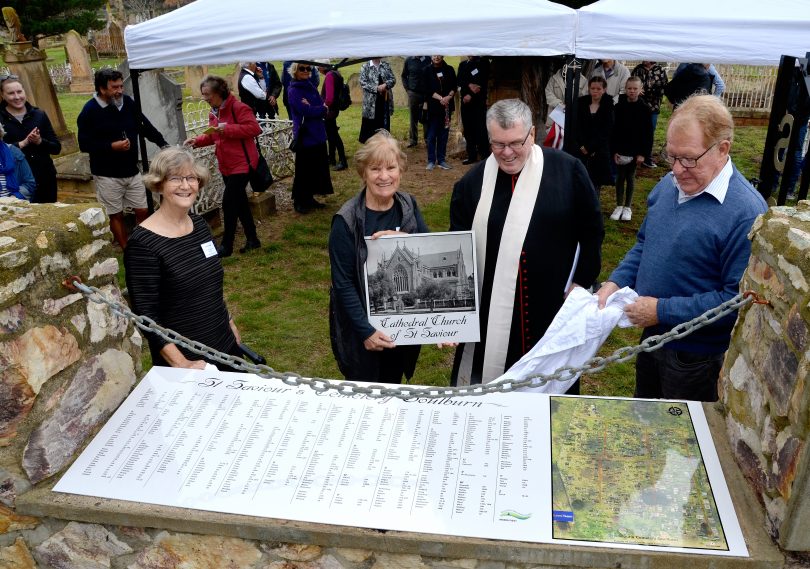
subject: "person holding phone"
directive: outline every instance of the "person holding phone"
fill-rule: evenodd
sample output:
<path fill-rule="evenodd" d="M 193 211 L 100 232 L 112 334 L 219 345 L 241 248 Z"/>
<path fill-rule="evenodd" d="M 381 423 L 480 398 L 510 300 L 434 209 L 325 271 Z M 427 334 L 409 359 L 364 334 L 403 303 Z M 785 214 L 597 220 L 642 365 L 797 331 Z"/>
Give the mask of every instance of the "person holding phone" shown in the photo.
<path fill-rule="evenodd" d="M 54 203 L 57 199 L 56 170 L 51 156 L 61 153 L 61 144 L 46 113 L 28 102 L 25 89 L 16 75 L 0 76 L 0 94 L 2 98 L 0 105 L 0 118 L 5 134 L 4 141 L 17 147 L 23 152 L 36 181 L 36 191 L 32 199 L 35 203 Z"/>
<path fill-rule="evenodd" d="M 110 228 L 117 243 L 124 249 L 127 242 L 127 234 L 124 222 L 124 208 L 131 208 L 134 212 L 137 225 L 148 217 L 146 191 L 138 164 L 137 136 L 141 135 L 161 148 L 169 146 L 164 137 L 137 108 L 133 99 L 124 94 L 124 84 L 122 72 L 105 67 L 95 73 L 96 94 L 84 106 L 77 119 L 79 148 L 88 153 L 98 201 L 102 204 L 110 220 Z"/>

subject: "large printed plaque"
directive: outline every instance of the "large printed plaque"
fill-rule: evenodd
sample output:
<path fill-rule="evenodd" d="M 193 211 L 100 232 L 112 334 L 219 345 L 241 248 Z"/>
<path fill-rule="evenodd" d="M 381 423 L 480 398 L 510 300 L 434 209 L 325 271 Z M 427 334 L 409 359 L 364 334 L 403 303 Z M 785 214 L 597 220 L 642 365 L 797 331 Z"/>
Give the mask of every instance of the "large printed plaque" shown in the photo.
<path fill-rule="evenodd" d="M 700 404 L 513 393 L 453 398 L 373 399 L 361 394 L 320 393 L 251 375 L 155 367 L 148 373 L 58 483 L 54 491 L 212 511 L 380 529 L 512 540 L 743 556 L 747 553 Z"/>

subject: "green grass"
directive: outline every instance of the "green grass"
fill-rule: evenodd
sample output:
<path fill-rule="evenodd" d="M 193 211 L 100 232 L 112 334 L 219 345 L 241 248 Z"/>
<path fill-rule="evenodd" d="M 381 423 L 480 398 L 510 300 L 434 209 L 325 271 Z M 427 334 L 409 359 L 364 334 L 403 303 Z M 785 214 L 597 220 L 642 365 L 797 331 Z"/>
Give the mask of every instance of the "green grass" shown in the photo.
<path fill-rule="evenodd" d="M 361 188 L 361 180 L 351 166 L 347 171 L 332 173 L 335 195 L 326 198 L 327 208 L 302 217 L 287 210 L 259 223 L 259 234 L 264 247 L 247 255 L 237 255 L 224 260 L 226 301 L 240 328 L 245 342 L 267 358 L 269 365 L 279 371 L 295 371 L 302 375 L 341 378 L 332 355 L 328 327 L 328 297 L 330 282 L 327 242 L 332 214 Z M 466 170 L 455 160 L 455 168 L 448 172 L 424 173 L 425 155 L 424 145 L 408 152 L 410 171 L 403 176 L 402 189 L 415 195 L 431 231 L 445 231 L 449 224 L 449 202 L 453 184 Z M 666 169 L 640 169 L 637 176 L 633 220 L 624 224 L 606 220 L 615 205 L 614 187 L 604 187 L 600 195 L 606 223 L 601 280 L 605 280 L 635 241 L 635 235 L 644 216 L 647 196 Z M 632 361 L 615 365 L 600 373 L 583 377 L 583 394 L 631 396 L 634 384 L 634 365 Z M 747 178 L 758 175 L 765 134 L 765 127 L 742 127 L 737 129 L 732 155 L 737 166 Z M 440 350 L 434 346 L 423 346 L 413 382 L 430 385 L 448 385 L 453 350 Z M 339 117 L 340 130 L 349 158 L 357 151 L 360 120 L 360 105 L 356 103 Z M 632 328 L 613 332 L 599 353 L 605 355 L 620 347 L 639 343 L 640 330 Z M 392 118 L 391 133 L 401 141 L 407 140 L 408 112 L 406 108 L 397 108 Z M 669 114 L 666 109 L 660 117 L 656 138 L 656 150 L 664 141 Z M 289 187 L 292 179 L 284 179 L 277 183 Z M 144 363 L 149 366 L 149 357 L 145 354 Z"/>

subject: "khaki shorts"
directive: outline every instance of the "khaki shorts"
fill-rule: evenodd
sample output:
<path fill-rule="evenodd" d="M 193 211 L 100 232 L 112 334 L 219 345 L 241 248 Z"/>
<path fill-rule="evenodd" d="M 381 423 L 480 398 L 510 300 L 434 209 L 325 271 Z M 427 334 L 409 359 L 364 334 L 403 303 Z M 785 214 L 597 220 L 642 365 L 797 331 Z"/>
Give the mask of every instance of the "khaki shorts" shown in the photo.
<path fill-rule="evenodd" d="M 97 199 L 103 206 L 108 216 L 122 212 L 125 208 L 138 209 L 147 209 L 146 190 L 140 174 L 134 176 L 121 178 L 94 176 Z"/>

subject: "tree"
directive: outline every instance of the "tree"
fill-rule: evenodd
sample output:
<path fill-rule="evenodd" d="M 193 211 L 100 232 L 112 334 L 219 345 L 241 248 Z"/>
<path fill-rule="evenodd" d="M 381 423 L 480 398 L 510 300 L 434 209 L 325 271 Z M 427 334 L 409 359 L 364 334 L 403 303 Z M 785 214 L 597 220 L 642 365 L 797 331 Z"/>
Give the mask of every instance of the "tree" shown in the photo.
<path fill-rule="evenodd" d="M 18 15 L 22 24 L 22 32 L 35 42 L 38 35 L 49 36 L 66 32 L 72 29 L 83 35 L 90 29 L 98 29 L 104 26 L 105 22 L 98 17 L 99 13 L 105 6 L 105 0 L 8 0 L 5 4 L 14 8 Z"/>
<path fill-rule="evenodd" d="M 394 291 L 393 283 L 386 278 L 385 271 L 378 270 L 368 278 L 369 297 L 370 302 L 375 309 L 384 304 L 387 299 L 391 297 Z"/>
<path fill-rule="evenodd" d="M 437 300 L 451 297 L 453 292 L 452 286 L 445 282 L 441 282 L 431 279 L 426 279 L 417 287 L 416 294 L 421 300 Z"/>

